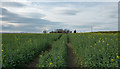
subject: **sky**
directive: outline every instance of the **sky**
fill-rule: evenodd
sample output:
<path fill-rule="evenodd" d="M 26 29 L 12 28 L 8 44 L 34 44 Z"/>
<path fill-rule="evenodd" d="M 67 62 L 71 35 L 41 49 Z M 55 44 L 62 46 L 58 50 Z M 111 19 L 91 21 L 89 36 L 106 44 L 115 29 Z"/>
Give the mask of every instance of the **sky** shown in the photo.
<path fill-rule="evenodd" d="M 3 2 L 0 3 L 0 21 L 2 24 L 2 32 L 41 32 L 41 34 L 43 30 L 47 30 L 49 32 L 56 29 L 68 29 L 72 31 L 76 29 L 78 33 L 79 32 L 82 32 L 91 31 L 91 25 L 93 29 L 93 31 L 117 31 L 118 29 L 118 3 L 116 2 L 41 2 L 35 1 L 25 0 L 20 2 L 19 1 Z"/>

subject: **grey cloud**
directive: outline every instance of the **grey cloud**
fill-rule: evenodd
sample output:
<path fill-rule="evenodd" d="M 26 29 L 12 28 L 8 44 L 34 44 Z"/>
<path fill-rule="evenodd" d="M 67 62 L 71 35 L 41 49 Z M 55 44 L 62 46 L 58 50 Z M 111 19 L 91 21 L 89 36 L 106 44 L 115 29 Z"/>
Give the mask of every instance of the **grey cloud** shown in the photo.
<path fill-rule="evenodd" d="M 18 15 L 10 12 L 6 9 L 4 8 L 0 8 L 0 11 L 2 11 L 0 14 L 1 15 L 7 17 L 17 17 Z"/>
<path fill-rule="evenodd" d="M 6 9 L 2 8 L 2 16 L 5 16 L 3 17 L 2 18 L 3 21 L 8 21 L 10 23 L 20 23 L 33 24 L 49 24 L 49 23 L 51 24 L 54 23 L 52 24 L 57 23 L 59 22 L 52 22 L 48 20 L 41 19 L 37 18 L 31 18 L 23 17 L 17 14 L 10 12 Z"/>
<path fill-rule="evenodd" d="M 41 29 L 49 25 L 54 25 L 52 26 L 59 25 L 59 22 L 52 22 L 48 20 L 41 19 L 35 18 L 31 18 L 23 17 L 17 14 L 10 12 L 6 9 L 5 8 L 1 8 L 2 10 L 2 14 L 0 14 L 4 17 L 2 17 L 2 21 L 5 21 L 9 23 L 13 23 L 26 24 L 26 25 L 21 26 L 17 26 L 11 25 L 5 26 L 3 25 L 2 27 L 3 31 L 9 31 L 7 30 L 12 31 L 16 31 L 31 32 L 41 32 L 42 30 Z M 40 30 L 36 28 L 36 27 L 40 28 Z M 51 30 L 53 29 L 52 27 Z"/>
<path fill-rule="evenodd" d="M 12 31 L 16 31 L 29 32 L 40 32 L 42 31 L 34 28 L 37 26 L 33 25 L 28 25 L 15 27 L 11 25 L 10 25 L 6 27 L 4 26 L 2 26 L 3 31 L 9 31 L 7 30 Z M 42 25 L 36 25 L 38 26 L 42 28 Z"/>
<path fill-rule="evenodd" d="M 16 2 L 2 2 L 3 8 L 4 6 L 7 7 L 24 7 L 25 5 L 19 2 L 20 3 Z"/>
<path fill-rule="evenodd" d="M 38 18 L 45 17 L 45 15 L 44 14 L 36 13 L 31 13 L 27 15 L 30 16 L 34 18 Z"/>
<path fill-rule="evenodd" d="M 92 26 L 90 25 L 75 25 L 72 27 L 77 28 L 90 28 Z"/>
<path fill-rule="evenodd" d="M 40 31 L 42 31 L 38 29 L 40 28 L 42 28 L 48 25 L 53 25 L 51 29 L 50 27 L 50 30 L 57 29 L 57 28 L 68 29 L 72 30 L 73 29 L 79 29 L 80 31 L 82 30 L 86 30 L 84 31 L 89 30 L 90 32 L 90 26 L 93 25 L 97 27 L 98 26 L 110 26 L 108 27 L 104 27 L 106 28 L 102 27 L 101 27 L 97 29 L 96 27 L 96 30 L 101 30 L 101 29 L 105 30 L 109 30 L 116 29 L 115 27 L 117 27 L 116 24 L 117 23 L 113 20 L 111 20 L 111 18 L 115 18 L 113 19 L 117 18 L 116 15 L 115 16 L 113 13 L 117 13 L 116 12 L 112 12 L 112 13 L 114 15 L 112 15 L 111 14 L 107 16 L 110 18 L 107 19 L 106 17 L 106 20 L 97 18 L 99 19 L 98 20 L 96 19 L 97 20 L 94 19 L 93 21 L 89 21 L 89 17 L 88 20 L 86 19 L 84 20 L 84 19 L 81 19 L 81 23 L 83 20 L 83 23 L 80 24 L 82 25 L 74 25 L 78 23 L 76 23 L 73 25 L 63 25 L 62 23 L 56 22 L 52 22 L 48 20 L 41 19 L 37 19 L 40 17 L 38 16 L 43 17 L 44 17 L 44 15 L 35 13 L 29 15 L 32 17 L 33 16 L 36 18 L 30 18 L 24 17 L 14 13 L 10 12 L 3 8 L 2 13 L 3 11 L 3 14 L 1 13 L 4 17 L 2 17 L 3 21 L 7 21 L 9 23 L 20 23 L 25 24 L 25 23 L 29 25 L 25 26 L 21 26 L 17 27 L 10 25 L 7 27 L 3 26 L 3 30 L 9 30 L 13 31 L 11 30 L 22 31 L 36 31 L 34 32 Z M 58 9 L 58 13 L 64 16 L 65 15 L 76 15 L 80 12 L 82 12 L 78 10 L 73 8 L 74 9 L 69 8 L 71 9 L 63 9 L 65 8 L 59 10 L 59 8 Z M 77 5 L 75 4 L 77 3 L 73 3 L 76 5 L 76 8 L 80 9 L 78 8 L 81 6 L 79 2 Z M 86 8 L 90 5 L 89 4 L 85 4 L 85 8 Z M 85 10 L 89 13 L 91 13 L 91 11 L 89 10 Z M 91 4 L 93 7 L 98 3 L 94 3 L 96 4 L 94 5 Z M 56 5 L 52 4 L 50 4 L 54 6 L 53 7 L 57 5 L 55 2 Z M 49 6 L 50 7 L 48 4 L 45 4 L 45 6 Z M 73 22 L 75 19 L 76 18 L 73 18 Z M 110 27 L 112 24 L 113 28 Z M 48 8 L 49 7 L 46 8 L 49 12 Z M 92 13 L 94 13 L 93 8 L 92 12 L 93 11 Z M 91 15 L 89 16 L 88 17 L 93 16 Z M 36 28 L 37 26 L 38 28 L 37 30 Z M 60 3 L 59 3 L 60 5 L 62 4 Z M 86 22 L 85 24 L 84 21 L 85 21 Z M 83 2 L 82 4 L 84 5 Z M 95 8 L 97 9 L 96 6 Z M 43 4 L 42 2 L 41 4 Z M 59 5 L 57 6 L 59 7 Z M 56 14 L 55 16 L 57 16 Z M 85 16 L 87 17 L 87 15 Z M 96 14 L 95 16 L 97 16 Z M 63 17 L 62 19 L 64 19 Z M 100 4 L 101 6 L 101 3 Z M 78 19 L 79 21 L 79 18 Z M 86 20 L 88 21 L 86 21 L 85 20 Z"/>
<path fill-rule="evenodd" d="M 9 25 L 9 26 L 4 26 L 3 24 L 2 29 L 3 31 L 16 31 L 17 32 L 17 31 L 21 31 L 21 32 L 42 32 L 45 28 L 48 28 L 48 32 L 49 32 L 56 29 L 61 27 L 60 27 L 57 26 L 63 26 L 58 24 L 57 25 L 52 25 L 50 28 L 49 25 L 43 25 L 42 23 L 41 25 L 34 25 L 34 24 L 30 24 L 31 25 L 17 26 L 16 28 L 15 26 L 12 25 Z M 48 27 L 49 27 L 49 28 Z"/>
<path fill-rule="evenodd" d="M 75 15 L 80 11 L 76 10 L 62 10 L 62 14 L 71 15 Z"/>

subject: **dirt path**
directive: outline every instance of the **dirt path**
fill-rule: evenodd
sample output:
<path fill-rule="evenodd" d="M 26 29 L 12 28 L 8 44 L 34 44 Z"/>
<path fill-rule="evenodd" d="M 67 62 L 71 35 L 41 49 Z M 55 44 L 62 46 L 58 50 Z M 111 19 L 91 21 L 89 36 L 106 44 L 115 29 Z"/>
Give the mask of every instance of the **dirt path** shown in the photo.
<path fill-rule="evenodd" d="M 45 52 L 42 53 L 41 53 L 33 59 L 30 63 L 25 66 L 28 67 L 37 67 L 35 66 L 39 63 L 40 55 L 44 55 L 45 54 L 43 53 L 48 52 L 50 51 L 52 47 L 50 47 L 46 49 Z"/>
<path fill-rule="evenodd" d="M 25 66 L 27 67 L 36 67 L 36 64 L 40 63 L 39 62 L 39 56 L 35 57 L 35 59 L 31 61 L 28 65 Z"/>
<path fill-rule="evenodd" d="M 67 45 L 68 52 L 67 50 L 67 58 L 68 56 L 67 61 L 67 67 L 77 67 L 75 59 L 75 55 L 71 46 L 69 39 L 69 36 L 67 39 L 68 42 Z"/>
<path fill-rule="evenodd" d="M 43 56 L 47 53 L 45 52 L 49 52 L 52 48 L 52 44 L 50 47 L 46 49 L 43 53 L 41 53 L 37 56 L 29 63 L 24 66 L 29 67 L 37 67 L 35 66 L 39 63 L 40 55 L 44 55 Z M 61 35 L 60 35 L 57 40 L 53 41 L 53 43 L 58 40 L 63 36 Z"/>

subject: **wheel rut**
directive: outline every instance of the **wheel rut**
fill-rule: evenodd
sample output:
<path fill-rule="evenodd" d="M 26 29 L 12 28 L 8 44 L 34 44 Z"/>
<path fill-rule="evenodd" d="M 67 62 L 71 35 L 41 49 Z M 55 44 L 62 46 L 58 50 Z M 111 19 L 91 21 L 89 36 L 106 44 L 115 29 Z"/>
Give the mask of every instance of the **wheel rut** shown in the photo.
<path fill-rule="evenodd" d="M 39 63 L 40 55 L 44 55 L 43 56 L 47 53 L 45 52 L 49 52 L 52 48 L 53 47 L 51 47 L 47 48 L 44 52 L 42 52 L 34 58 L 31 62 L 26 65 L 26 67 L 37 67 L 35 66 Z"/>
<path fill-rule="evenodd" d="M 70 42 L 69 39 L 69 37 L 67 37 L 67 67 L 77 67 L 76 60 L 75 59 L 75 55 Z"/>
<path fill-rule="evenodd" d="M 51 45 L 43 52 L 42 52 L 34 58 L 33 57 L 33 61 L 32 59 L 27 65 L 26 63 L 25 67 L 37 67 L 35 66 L 39 63 L 40 55 L 44 56 L 46 54 L 52 49 L 52 45 Z M 60 39 L 62 37 L 62 33 L 58 38 L 58 39 L 53 41 L 53 43 Z"/>

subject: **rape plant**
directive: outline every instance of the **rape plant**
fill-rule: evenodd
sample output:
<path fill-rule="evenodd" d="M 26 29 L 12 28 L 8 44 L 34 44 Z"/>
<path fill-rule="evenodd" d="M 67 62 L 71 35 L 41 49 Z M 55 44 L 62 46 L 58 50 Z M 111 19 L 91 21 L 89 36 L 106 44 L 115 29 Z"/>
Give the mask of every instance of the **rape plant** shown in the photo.
<path fill-rule="evenodd" d="M 60 38 L 61 39 L 56 41 L 52 44 L 52 48 L 49 53 L 48 51 L 47 54 L 43 55 L 45 56 L 40 55 L 39 64 L 37 64 L 37 67 L 66 67 L 67 62 L 66 64 L 67 56 L 67 45 L 66 47 L 67 41 L 67 35 L 65 34 Z"/>
<path fill-rule="evenodd" d="M 2 67 L 19 67 L 23 66 L 31 61 L 36 55 L 40 54 L 40 52 L 46 50 L 51 44 L 54 40 L 59 39 L 57 38 L 61 35 L 59 34 L 27 34 L 23 33 L 25 34 L 2 34 L 2 56 L 3 58 Z"/>
<path fill-rule="evenodd" d="M 72 46 L 75 52 L 77 63 L 79 66 L 84 67 L 118 67 L 119 56 L 118 55 L 118 33 L 78 33 L 80 34 L 76 33 L 78 34 L 69 34 L 70 40 L 72 44 Z"/>

